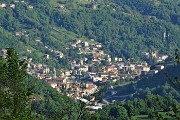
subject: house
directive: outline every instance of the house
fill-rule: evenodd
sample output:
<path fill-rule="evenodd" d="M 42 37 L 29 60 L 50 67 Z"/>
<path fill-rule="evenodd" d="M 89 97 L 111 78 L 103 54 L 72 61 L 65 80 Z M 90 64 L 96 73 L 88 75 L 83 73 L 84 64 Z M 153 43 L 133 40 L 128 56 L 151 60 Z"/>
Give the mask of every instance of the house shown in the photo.
<path fill-rule="evenodd" d="M 95 47 L 90 47 L 90 50 L 95 51 L 99 49 Z"/>
<path fill-rule="evenodd" d="M 119 58 L 119 60 L 117 61 L 122 62 L 123 60 L 123 58 Z"/>
<path fill-rule="evenodd" d="M 33 9 L 33 6 L 31 5 L 28 6 L 29 9 Z"/>
<path fill-rule="evenodd" d="M 107 82 L 108 78 L 102 78 L 102 82 Z"/>
<path fill-rule="evenodd" d="M 137 65 L 136 67 L 135 65 L 135 69 L 138 74 L 141 74 L 142 70 L 143 71 L 149 72 L 150 71 L 150 67 L 148 66 Z"/>
<path fill-rule="evenodd" d="M 24 32 L 16 32 L 15 35 L 17 36 L 21 36 L 25 35 Z"/>
<path fill-rule="evenodd" d="M 85 47 L 89 46 L 89 43 L 87 42 L 82 42 L 82 46 Z"/>
<path fill-rule="evenodd" d="M 150 71 L 150 67 L 148 66 L 143 66 L 143 67 L 142 71 L 146 71 L 149 72 Z"/>
<path fill-rule="evenodd" d="M 46 67 L 47 68 L 42 68 L 38 71 L 43 74 L 48 74 L 50 71 L 50 69 Z"/>
<path fill-rule="evenodd" d="M 52 82 L 50 83 L 49 83 L 52 88 L 56 88 L 58 86 L 57 83 Z"/>
<path fill-rule="evenodd" d="M 101 62 L 97 59 L 93 58 L 92 61 L 92 63 L 99 63 Z"/>
<path fill-rule="evenodd" d="M 75 39 L 74 42 L 74 44 L 80 44 L 81 42 L 81 40 L 77 39 Z"/>
<path fill-rule="evenodd" d="M 102 72 L 98 73 L 99 76 L 103 78 L 108 78 L 109 77 L 109 73 L 105 73 Z"/>
<path fill-rule="evenodd" d="M 156 51 L 152 51 L 151 54 L 152 59 L 153 58 L 157 58 L 158 56 L 158 52 Z"/>
<path fill-rule="evenodd" d="M 135 66 L 135 69 L 138 74 L 140 74 L 143 69 L 143 66 L 142 65 L 139 65 Z"/>
<path fill-rule="evenodd" d="M 125 66 L 124 63 L 119 63 L 121 64 L 117 64 L 117 66 L 116 66 L 118 70 L 122 70 L 124 67 Z"/>
<path fill-rule="evenodd" d="M 77 97 L 77 99 L 87 104 L 90 102 L 86 99 Z"/>
<path fill-rule="evenodd" d="M 0 7 L 5 8 L 6 6 L 6 4 L 1 4 Z"/>
<path fill-rule="evenodd" d="M 71 75 L 71 71 L 64 71 L 64 75 L 66 76 L 70 76 Z"/>
<path fill-rule="evenodd" d="M 147 62 L 142 62 L 141 65 L 144 66 L 148 66 Z"/>
<path fill-rule="evenodd" d="M 89 59 L 85 57 L 84 60 L 85 62 Z"/>
<path fill-rule="evenodd" d="M 136 69 L 135 66 L 136 65 L 131 64 L 129 65 L 127 65 L 123 67 L 123 70 L 126 71 L 132 71 Z M 142 68 L 141 67 L 141 69 L 142 69 Z"/>
<path fill-rule="evenodd" d="M 77 64 L 75 60 L 72 60 L 70 63 L 71 69 L 75 69 L 75 66 L 77 66 Z"/>
<path fill-rule="evenodd" d="M 166 60 L 168 57 L 168 55 L 161 55 L 161 59 L 164 60 Z"/>
<path fill-rule="evenodd" d="M 29 53 L 32 53 L 32 50 L 31 49 L 27 49 L 28 54 Z"/>
<path fill-rule="evenodd" d="M 60 6 L 55 6 L 55 8 L 60 9 L 64 9 L 66 7 L 63 5 L 58 5 Z"/>
<path fill-rule="evenodd" d="M 119 78 L 117 74 L 109 74 L 109 80 L 114 81 L 112 82 L 116 82 Z"/>
<path fill-rule="evenodd" d="M 71 44 L 70 47 L 71 48 L 73 49 L 77 47 L 76 44 Z"/>
<path fill-rule="evenodd" d="M 89 112 L 93 114 L 94 112 L 95 114 L 95 111 L 99 110 L 97 109 L 102 109 L 102 106 L 91 106 L 89 105 L 85 107 Z"/>
<path fill-rule="evenodd" d="M 84 65 L 84 60 L 83 59 L 79 59 L 78 62 L 80 65 Z"/>
<path fill-rule="evenodd" d="M 164 65 L 157 65 L 155 66 L 157 70 L 161 70 L 165 68 Z"/>
<path fill-rule="evenodd" d="M 161 62 L 167 59 L 168 57 L 168 55 L 161 55 L 157 58 L 157 62 Z"/>
<path fill-rule="evenodd" d="M 31 64 L 32 68 L 35 69 L 36 69 L 36 64 Z"/>
<path fill-rule="evenodd" d="M 96 92 L 97 88 L 97 86 L 95 84 L 91 83 L 86 83 L 85 93 L 86 92 L 88 94 L 92 94 Z"/>
<path fill-rule="evenodd" d="M 15 8 L 15 4 L 10 4 L 11 9 L 12 8 Z"/>
<path fill-rule="evenodd" d="M 106 60 L 107 62 L 111 62 L 111 58 L 107 58 Z"/>
<path fill-rule="evenodd" d="M 107 65 L 109 66 L 105 66 L 104 70 L 106 71 L 104 72 L 117 72 L 117 68 L 113 65 Z"/>
<path fill-rule="evenodd" d="M 36 65 L 38 69 L 42 68 L 43 65 L 41 64 L 36 64 Z"/>
<path fill-rule="evenodd" d="M 92 77 L 93 82 L 103 81 L 102 80 L 103 78 L 98 76 L 94 76 L 96 77 Z"/>
<path fill-rule="evenodd" d="M 44 54 L 44 56 L 42 56 L 46 59 L 49 59 L 49 57 L 50 59 L 49 54 Z"/>
<path fill-rule="evenodd" d="M 84 47 L 84 49 L 86 52 L 86 53 L 91 49 L 88 47 Z"/>
<path fill-rule="evenodd" d="M 94 45 L 98 48 L 102 48 L 102 44 L 101 43 L 97 43 Z"/>
<path fill-rule="evenodd" d="M 66 82 L 65 87 L 67 89 L 71 88 L 70 87 L 71 82 L 70 84 L 70 82 Z"/>
<path fill-rule="evenodd" d="M 114 60 L 116 62 L 122 62 L 122 58 L 115 57 Z"/>
<path fill-rule="evenodd" d="M 54 79 L 48 79 L 44 80 L 52 87 L 55 88 L 59 86 L 64 85 L 62 84 L 66 82 L 62 81 L 66 78 L 58 78 L 58 77 Z"/>
<path fill-rule="evenodd" d="M 158 73 L 158 70 L 150 70 L 148 74 L 150 76 L 152 76 Z"/>
<path fill-rule="evenodd" d="M 97 50 L 94 52 L 100 56 L 104 54 L 104 51 L 102 50 Z"/>
<path fill-rule="evenodd" d="M 87 72 L 88 70 L 88 66 L 86 65 L 83 65 L 79 66 L 79 71 L 83 72 Z"/>
<path fill-rule="evenodd" d="M 64 56 L 65 55 L 61 52 L 56 55 L 60 58 L 63 58 Z"/>
<path fill-rule="evenodd" d="M 33 59 L 34 58 L 29 58 L 28 57 L 27 62 L 31 63 Z"/>
<path fill-rule="evenodd" d="M 114 61 L 118 61 L 118 58 L 116 57 L 115 56 Z"/>
<path fill-rule="evenodd" d="M 95 78 L 97 76 L 95 72 L 94 73 L 92 72 L 87 72 L 88 78 L 89 76 L 92 80 L 94 76 Z"/>
<path fill-rule="evenodd" d="M 41 40 L 39 39 L 34 40 L 37 42 L 41 42 Z M 49 50 L 50 50 L 50 49 L 49 48 Z"/>

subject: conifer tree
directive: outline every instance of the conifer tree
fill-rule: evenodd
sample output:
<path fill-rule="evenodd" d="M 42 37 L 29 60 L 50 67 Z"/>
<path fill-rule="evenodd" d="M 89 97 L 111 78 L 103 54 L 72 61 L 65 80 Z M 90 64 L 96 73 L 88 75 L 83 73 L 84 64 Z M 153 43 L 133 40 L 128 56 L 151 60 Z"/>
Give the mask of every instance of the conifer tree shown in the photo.
<path fill-rule="evenodd" d="M 32 116 L 30 102 L 30 97 L 31 93 L 25 83 L 26 79 L 26 64 L 25 60 L 20 60 L 20 59 L 14 49 L 8 47 L 6 55 L 3 58 L 1 55 L 0 60 L 0 119 L 11 120 L 28 120 L 32 119 Z"/>

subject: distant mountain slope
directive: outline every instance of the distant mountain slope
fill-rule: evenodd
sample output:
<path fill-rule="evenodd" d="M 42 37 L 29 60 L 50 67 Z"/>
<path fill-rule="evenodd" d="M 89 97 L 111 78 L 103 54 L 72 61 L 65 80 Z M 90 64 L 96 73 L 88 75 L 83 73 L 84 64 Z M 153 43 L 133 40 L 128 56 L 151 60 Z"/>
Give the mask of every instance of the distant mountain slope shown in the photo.
<path fill-rule="evenodd" d="M 7 48 L 11 46 L 12 47 L 16 49 L 18 49 L 18 51 L 24 51 L 25 49 L 24 50 L 25 45 L 14 36 L 13 35 L 2 28 L 0 28 L 0 48 Z"/>
<path fill-rule="evenodd" d="M 124 4 L 128 6 L 134 10 L 142 14 L 142 15 L 146 15 L 155 16 L 158 18 L 174 24 L 180 25 L 179 16 L 180 18 L 179 10 L 180 12 L 180 4 L 179 0 L 160 0 L 162 1 L 156 0 L 132 0 L 134 1 L 129 0 L 123 1 L 125 0 L 113 0 L 115 3 L 120 4 Z"/>
<path fill-rule="evenodd" d="M 86 40 L 91 39 L 103 43 L 103 49 L 113 56 L 126 57 L 124 58 L 133 57 L 141 57 L 141 53 L 144 51 L 158 50 L 162 53 L 170 53 L 180 45 L 179 39 L 180 35 L 179 14 L 180 8 L 178 0 L 168 1 L 136 0 L 132 1 L 128 0 L 109 0 L 103 1 L 95 0 L 94 2 L 86 1 L 53 0 L 29 0 L 17 2 L 12 1 L 1 1 L 1 4 L 6 4 L 6 7 L 0 7 L 0 18 L 1 16 L 0 25 L 2 30 L 4 29 L 11 34 L 14 35 L 18 32 L 26 31 L 26 35 L 17 37 L 21 41 L 23 46 L 26 46 L 39 52 L 37 61 L 41 60 L 40 56 L 45 53 L 50 53 L 43 46 L 47 45 L 51 48 L 65 52 L 67 52 L 66 48 L 69 42 L 77 38 Z M 5 46 L 14 47 L 11 43 L 4 40 Z M 41 45 L 35 41 L 40 39 L 43 44 Z M 34 59 L 37 54 L 32 55 Z"/>
<path fill-rule="evenodd" d="M 43 1 L 23 1 L 16 2 L 12 1 L 2 1 L 1 0 L 0 5 L 4 5 L 6 7 L 0 7 L 0 40 L 1 44 L 0 45 L 0 49 L 2 49 L 10 47 L 15 48 L 21 56 L 23 56 L 32 57 L 34 62 L 40 62 L 46 64 L 48 64 L 51 68 L 56 67 L 64 67 L 64 65 L 61 65 L 52 51 L 56 51 L 55 50 L 63 52 L 64 54 L 68 54 L 68 50 L 66 50 L 66 48 L 74 39 L 78 38 L 87 41 L 89 40 L 84 36 L 80 37 L 76 34 L 70 31 L 68 31 L 62 27 L 58 27 L 51 19 L 51 11 L 53 11 L 53 7 L 52 9 L 50 5 L 53 3 L 49 3 L 50 1 L 46 2 L 42 0 Z M 44 54 L 49 54 L 52 59 L 46 61 L 45 62 L 43 58 Z M 31 50 L 31 52 L 27 51 Z M 14 7 L 11 6 L 13 5 Z"/>
<path fill-rule="evenodd" d="M 86 7 L 79 9 L 74 9 L 69 11 L 65 13 L 61 12 L 55 12 L 55 16 L 53 16 L 56 23 L 61 26 L 80 35 L 84 35 L 88 37 L 88 38 L 92 38 L 104 44 L 104 48 L 106 51 L 111 53 L 111 55 L 116 56 L 135 57 L 140 56 L 141 52 L 150 50 L 155 49 L 163 52 L 172 50 L 180 45 L 179 41 L 179 37 L 180 28 L 178 20 L 179 18 L 179 10 L 180 8 L 176 1 L 161 1 L 160 3 L 157 1 L 143 0 L 136 0 L 132 1 L 128 0 L 119 0 L 121 1 L 115 0 L 110 0 L 106 3 L 96 2 L 92 3 L 90 7 Z"/>

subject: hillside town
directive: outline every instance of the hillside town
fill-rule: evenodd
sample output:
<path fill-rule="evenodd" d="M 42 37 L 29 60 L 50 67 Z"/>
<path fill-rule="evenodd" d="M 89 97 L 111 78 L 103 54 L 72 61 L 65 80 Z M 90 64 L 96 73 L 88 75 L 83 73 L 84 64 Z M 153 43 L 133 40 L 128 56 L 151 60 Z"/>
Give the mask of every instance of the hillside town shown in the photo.
<path fill-rule="evenodd" d="M 105 84 L 109 82 L 117 83 L 121 83 L 127 81 L 128 79 L 132 79 L 136 80 L 137 78 L 154 76 L 156 74 L 160 71 L 166 67 L 159 62 L 162 62 L 169 57 L 166 55 L 159 55 L 158 52 L 154 51 L 151 53 L 144 52 L 142 55 L 147 60 L 156 59 L 159 64 L 152 68 L 151 70 L 151 66 L 145 61 L 139 62 L 135 62 L 134 58 L 130 58 L 126 61 L 121 58 L 117 57 L 113 58 L 108 54 L 105 53 L 102 49 L 102 44 L 100 43 L 89 44 L 88 42 L 83 41 L 76 39 L 67 47 L 70 49 L 79 49 L 79 53 L 76 54 L 84 54 L 90 57 L 87 58 L 85 57 L 80 59 L 72 60 L 68 61 L 70 65 L 70 70 L 60 69 L 59 75 L 57 75 L 57 68 L 50 69 L 48 66 L 40 63 L 34 63 L 32 58 L 23 57 L 27 60 L 28 66 L 27 73 L 30 75 L 45 81 L 53 88 L 57 89 L 57 91 L 70 97 L 76 100 L 80 100 L 86 103 L 86 107 L 90 109 L 96 110 L 97 109 L 102 108 L 102 104 L 96 101 L 94 94 L 99 91 L 100 87 L 98 83 Z M 63 58 L 64 54 L 60 51 L 56 50 L 52 50 L 58 57 Z M 6 56 L 6 49 L 1 50 L 1 55 Z M 49 54 L 44 54 L 44 58 L 49 60 Z M 49 47 L 45 46 L 47 49 Z M 31 50 L 26 50 L 29 51 Z"/>

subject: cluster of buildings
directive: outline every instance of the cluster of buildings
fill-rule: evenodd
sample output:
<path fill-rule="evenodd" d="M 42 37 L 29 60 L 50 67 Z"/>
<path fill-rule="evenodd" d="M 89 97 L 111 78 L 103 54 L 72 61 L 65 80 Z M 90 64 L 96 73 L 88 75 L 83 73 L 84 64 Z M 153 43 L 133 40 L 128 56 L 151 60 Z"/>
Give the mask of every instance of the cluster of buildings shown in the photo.
<path fill-rule="evenodd" d="M 55 68 L 51 69 L 46 65 L 45 65 L 38 63 L 32 63 L 32 59 L 27 59 L 28 63 L 28 68 L 27 70 L 28 74 L 45 81 L 52 87 L 54 88 L 59 92 L 76 100 L 79 100 L 86 103 L 88 109 L 92 108 L 96 110 L 97 109 L 102 108 L 102 104 L 96 102 L 95 97 L 93 94 L 97 92 L 99 89 L 97 85 L 90 81 L 86 81 L 85 83 L 82 79 L 83 77 L 82 75 L 78 73 L 73 75 L 72 70 L 61 70 L 59 75 L 58 76 Z M 85 97 L 87 98 L 84 98 Z"/>
<path fill-rule="evenodd" d="M 76 100 L 80 100 L 86 103 L 86 107 L 89 109 L 97 109 L 102 108 L 102 104 L 98 103 L 95 98 L 94 94 L 100 89 L 97 83 L 101 83 L 105 84 L 109 81 L 113 82 L 124 81 L 128 79 L 133 79 L 148 76 L 152 76 L 156 74 L 161 70 L 164 69 L 164 65 L 161 64 L 157 65 L 151 69 L 151 66 L 145 61 L 140 62 L 136 62 L 133 58 L 128 59 L 125 63 L 122 58 L 117 58 L 119 57 L 112 58 L 109 54 L 105 54 L 102 48 L 102 44 L 98 43 L 90 44 L 87 42 L 76 39 L 69 45 L 69 49 L 78 49 L 79 52 L 76 54 L 84 54 L 86 57 L 81 58 L 73 60 L 73 59 L 69 60 L 70 68 L 69 70 L 63 70 L 65 69 L 58 70 L 58 76 L 57 73 L 57 69 L 55 68 L 51 69 L 46 65 L 39 63 L 33 63 L 31 58 L 24 58 L 28 63 L 28 68 L 27 70 L 28 74 L 45 81 L 51 86 L 56 89 L 61 93 L 71 97 Z M 160 55 L 156 52 L 150 53 L 144 53 L 143 55 L 148 58 L 155 58 L 160 61 L 164 60 L 169 56 L 165 55 Z M 60 51 L 52 51 L 61 58 L 65 55 Z M 5 49 L 1 51 L 1 55 L 6 55 L 6 51 Z M 49 54 L 44 54 L 45 59 L 49 59 Z"/>
<path fill-rule="evenodd" d="M 19 3 L 23 3 L 27 4 L 25 1 L 21 0 L 14 0 L 11 4 L 1 3 L 0 4 L 0 8 L 13 8 L 13 9 L 17 6 L 15 5 Z M 28 5 L 26 6 L 30 9 L 33 9 L 33 6 L 32 5 Z"/>
<path fill-rule="evenodd" d="M 15 32 L 15 35 L 18 36 L 24 36 L 28 37 L 28 35 L 27 31 L 23 31 L 19 32 Z"/>
<path fill-rule="evenodd" d="M 162 55 L 157 52 L 158 51 L 154 51 L 150 52 L 144 52 L 142 53 L 142 57 L 146 60 L 151 60 L 155 59 L 157 63 L 158 62 L 159 63 L 165 61 L 168 57 L 168 55 Z"/>
<path fill-rule="evenodd" d="M 78 54 L 82 54 L 89 55 L 89 57 L 87 58 L 81 58 L 77 60 L 73 60 L 70 62 L 71 66 L 72 74 L 77 75 L 75 74 L 83 73 L 84 76 L 89 77 L 92 81 L 93 82 L 100 82 L 115 81 L 113 82 L 119 81 L 123 81 L 127 79 L 125 78 L 129 78 L 133 79 L 138 77 L 147 76 L 151 76 L 157 73 L 161 70 L 164 69 L 164 65 L 160 64 L 156 65 L 154 69 L 151 69 L 151 66 L 145 61 L 139 62 L 135 62 L 133 58 L 130 58 L 127 62 L 123 62 L 123 59 L 118 57 L 112 58 L 109 54 L 105 54 L 103 50 L 102 49 L 102 45 L 99 43 L 92 44 L 90 45 L 86 42 L 79 40 L 75 40 L 70 46 L 71 49 L 76 48 L 80 49 Z M 163 61 L 169 56 L 165 55 L 160 55 L 159 56 L 157 52 L 155 52 L 152 57 L 156 59 L 157 59 L 158 62 Z M 102 64 L 102 63 L 106 63 L 107 64 Z M 91 62 L 86 62 L 89 61 Z"/>
<path fill-rule="evenodd" d="M 7 7 L 11 8 L 15 8 L 15 4 L 8 4 L 2 3 L 1 5 L 0 3 L 0 8 L 9 8 Z"/>
<path fill-rule="evenodd" d="M 98 103 L 97 102 L 94 95 L 99 89 L 98 82 L 105 84 L 110 81 L 115 82 L 119 82 L 125 81 L 128 79 L 133 79 L 148 76 L 152 76 L 156 74 L 165 67 L 162 64 L 156 65 L 152 70 L 150 65 L 145 61 L 140 62 L 136 62 L 133 58 L 128 59 L 125 63 L 122 58 L 117 58 L 119 57 L 112 58 L 109 54 L 105 54 L 102 48 L 102 44 L 98 43 L 90 44 L 87 42 L 76 39 L 69 45 L 68 49 L 78 49 L 79 52 L 76 54 L 84 54 L 86 57 L 81 58 L 73 60 L 73 59 L 69 60 L 70 68 L 69 70 L 65 70 L 61 69 L 58 77 L 56 74 L 56 70 L 55 68 L 51 70 L 45 65 L 39 64 L 35 64 L 31 63 L 29 66 L 29 74 L 45 81 L 60 92 L 66 95 L 75 99 L 76 100 L 80 100 L 86 103 L 86 107 L 89 109 L 97 109 L 102 108 L 102 104 Z M 152 56 L 149 55 L 149 59 L 151 57 L 155 58 L 160 61 L 160 58 L 163 62 L 167 57 L 160 55 L 156 52 L 153 54 L 151 53 Z M 53 52 L 60 56 L 61 59 L 64 55 L 62 52 L 54 50 Z M 45 53 L 44 57 L 49 60 L 49 55 Z M 144 54 L 147 55 L 149 54 Z"/>

